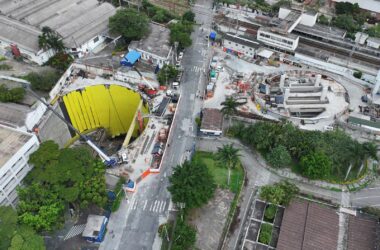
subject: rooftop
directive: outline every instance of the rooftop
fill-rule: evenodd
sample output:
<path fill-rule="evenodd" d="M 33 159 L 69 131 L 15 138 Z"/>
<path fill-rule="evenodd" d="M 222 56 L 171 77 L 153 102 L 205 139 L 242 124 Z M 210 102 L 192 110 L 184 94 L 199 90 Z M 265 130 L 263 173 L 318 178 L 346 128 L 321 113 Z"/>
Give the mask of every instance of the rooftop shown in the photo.
<path fill-rule="evenodd" d="M 129 46 L 129 49 L 132 49 L 144 51 L 154 54 L 160 57 L 167 58 L 171 50 L 171 46 L 169 42 L 170 30 L 164 26 L 156 23 L 150 22 L 150 32 L 148 36 L 144 38 L 139 41 L 132 41 Z"/>
<path fill-rule="evenodd" d="M 376 236 L 377 228 L 379 227 L 376 219 L 372 217 L 363 216 L 359 215 L 357 217 L 350 215 L 349 217 L 347 246 L 347 250 L 361 250 L 376 249 L 374 246 L 378 239 Z"/>
<path fill-rule="evenodd" d="M 31 108 L 27 107 L 27 106 L 14 103 L 0 103 L 0 124 L 1 124 L 13 127 L 20 127 L 24 126 L 24 123 L 26 119 L 27 114 L 31 111 Z"/>
<path fill-rule="evenodd" d="M 223 116 L 222 112 L 218 109 L 210 108 L 206 108 L 202 111 L 203 113 L 201 125 L 201 130 L 213 130 L 220 131 L 222 130 Z"/>
<path fill-rule="evenodd" d="M 57 31 L 63 38 L 64 42 L 67 47 L 77 47 L 100 34 L 108 32 L 108 19 L 116 13 L 115 7 L 108 3 L 99 4 L 98 0 L 84 0 L 80 1 L 74 0 L 58 0 L 53 2 L 45 0 L 29 0 L 7 1 L 2 0 L 0 3 L 0 36 L 2 39 L 16 43 L 20 46 L 35 52 L 39 51 L 38 42 L 38 36 L 42 27 L 47 26 Z"/>
<path fill-rule="evenodd" d="M 377 43 L 380 44 L 380 38 L 370 37 L 367 39 L 367 42 Z"/>
<path fill-rule="evenodd" d="M 4 126 L 0 125 L 0 168 L 15 154 L 16 154 L 21 147 L 32 137 L 32 135 L 9 128 Z"/>
<path fill-rule="evenodd" d="M 243 36 L 239 35 L 235 35 L 231 33 L 227 33 L 224 37 L 225 40 L 227 40 L 238 43 L 244 45 L 248 47 L 254 48 L 256 49 L 260 47 L 260 46 L 259 42 L 256 42 L 251 39 L 249 39 Z"/>
<path fill-rule="evenodd" d="M 97 237 L 99 232 L 101 231 L 102 226 L 104 222 L 105 216 L 95 215 L 89 215 L 87 219 L 87 223 L 85 228 L 82 234 L 83 237 L 87 237 L 91 238 L 93 237 Z"/>

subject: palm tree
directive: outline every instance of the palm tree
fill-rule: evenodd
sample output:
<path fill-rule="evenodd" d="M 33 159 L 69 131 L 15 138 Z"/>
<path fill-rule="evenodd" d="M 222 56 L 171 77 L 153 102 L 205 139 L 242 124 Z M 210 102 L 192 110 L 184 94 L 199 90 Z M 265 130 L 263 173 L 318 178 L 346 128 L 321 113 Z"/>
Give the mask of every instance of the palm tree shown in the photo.
<path fill-rule="evenodd" d="M 377 154 L 378 148 L 376 144 L 372 142 L 364 142 L 363 145 L 365 157 L 370 157 L 375 160 L 378 160 Z"/>
<path fill-rule="evenodd" d="M 42 34 L 38 36 L 38 40 L 39 46 L 42 49 L 47 50 L 51 49 L 56 52 L 62 52 L 65 48 L 62 38 L 59 34 L 50 28 L 46 26 L 45 25 L 42 29 Z"/>
<path fill-rule="evenodd" d="M 228 117 L 229 119 L 229 128 L 231 125 L 231 116 L 237 113 L 237 106 L 239 106 L 239 103 L 236 102 L 233 97 L 227 97 L 225 101 L 220 104 L 223 106 L 221 110 L 224 116 Z"/>
<path fill-rule="evenodd" d="M 231 169 L 235 168 L 239 161 L 240 154 L 239 153 L 239 149 L 234 147 L 232 143 L 230 144 L 226 144 L 222 146 L 224 147 L 218 147 L 218 150 L 216 154 L 216 160 L 221 164 L 225 165 L 228 169 L 228 175 L 227 184 L 230 185 L 230 183 Z"/>

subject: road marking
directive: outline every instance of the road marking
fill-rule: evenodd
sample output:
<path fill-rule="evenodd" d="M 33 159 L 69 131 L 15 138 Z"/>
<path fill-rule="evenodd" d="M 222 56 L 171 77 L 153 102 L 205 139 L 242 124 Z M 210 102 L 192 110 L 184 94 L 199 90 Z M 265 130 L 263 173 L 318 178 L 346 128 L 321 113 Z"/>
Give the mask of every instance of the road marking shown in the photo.
<path fill-rule="evenodd" d="M 133 208 L 131 209 L 136 210 L 138 205 L 138 200 L 135 200 L 134 205 L 133 203 Z"/>
<path fill-rule="evenodd" d="M 149 211 L 153 211 L 152 210 L 154 203 L 152 201 Z"/>
<path fill-rule="evenodd" d="M 76 225 L 72 227 L 71 228 L 65 237 L 64 240 L 66 240 L 76 236 L 80 234 L 84 231 L 86 224 L 81 224 L 83 225 Z"/>
<path fill-rule="evenodd" d="M 367 196 L 363 197 L 353 198 L 353 200 L 367 199 L 370 198 L 379 198 L 380 196 Z"/>
<path fill-rule="evenodd" d="M 143 210 L 145 211 L 148 201 L 149 200 L 146 200 L 144 205 Z"/>
<path fill-rule="evenodd" d="M 380 189 L 380 187 L 374 187 L 372 188 L 366 188 L 370 190 L 375 190 Z"/>
<path fill-rule="evenodd" d="M 153 208 L 152 212 L 153 211 L 154 212 L 156 208 L 158 201 L 159 200 L 155 200 Z"/>
<path fill-rule="evenodd" d="M 165 208 L 166 204 L 166 201 L 164 201 L 160 207 L 160 212 L 163 212 Z"/>

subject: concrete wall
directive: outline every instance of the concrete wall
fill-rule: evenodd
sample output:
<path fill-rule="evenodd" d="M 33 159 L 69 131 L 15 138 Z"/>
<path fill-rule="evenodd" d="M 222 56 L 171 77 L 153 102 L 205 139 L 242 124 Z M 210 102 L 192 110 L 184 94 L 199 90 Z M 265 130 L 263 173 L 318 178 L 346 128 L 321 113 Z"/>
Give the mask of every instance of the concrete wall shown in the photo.
<path fill-rule="evenodd" d="M 79 57 L 80 58 L 84 56 L 98 46 L 105 42 L 106 38 L 105 36 L 98 35 L 96 36 L 83 44 L 82 44 L 76 48 L 71 48 L 70 53 Z"/>
<path fill-rule="evenodd" d="M 168 57 L 162 57 L 152 53 L 136 48 L 135 50 L 141 53 L 141 60 L 143 60 L 151 64 L 155 65 L 159 65 L 160 69 L 161 68 L 166 64 L 170 64 L 173 51 L 171 47 L 170 50 L 167 56 Z"/>
<path fill-rule="evenodd" d="M 303 13 L 301 16 L 300 24 L 311 27 L 315 25 L 317 21 L 318 15 L 318 13 L 314 14 L 314 15 L 306 13 Z"/>
<path fill-rule="evenodd" d="M 279 12 L 278 16 L 280 19 L 284 19 L 288 16 L 291 11 L 292 10 L 290 10 L 286 8 L 282 8 L 282 6 L 279 10 Z"/>
<path fill-rule="evenodd" d="M 232 49 L 233 50 L 241 53 L 247 56 L 253 57 L 255 53 L 255 49 L 251 47 L 245 46 L 247 45 L 242 45 L 233 41 L 228 40 L 228 38 L 225 38 L 223 44 L 224 47 L 228 49 Z"/>
<path fill-rule="evenodd" d="M 40 120 L 44 114 L 47 109 L 47 108 L 43 103 L 39 102 L 36 102 L 33 108 L 34 110 L 26 115 L 25 124 L 27 130 L 32 131 L 35 125 L 37 125 Z"/>
<path fill-rule="evenodd" d="M 28 135 L 32 137 L 2 166 L 0 166 L 0 205 L 10 205 L 14 207 L 17 203 L 17 195 L 16 188 L 27 174 L 32 168 L 28 163 L 29 157 L 32 153 L 38 149 L 39 143 L 35 135 L 23 132 L 20 132 Z"/>
<path fill-rule="evenodd" d="M 283 36 L 280 34 L 276 34 L 265 30 L 259 29 L 257 35 L 257 40 L 258 40 L 268 45 L 276 47 L 280 49 L 294 51 L 298 46 L 299 39 L 298 35 L 295 39 L 289 37 Z"/>
<path fill-rule="evenodd" d="M 380 45 L 380 43 L 369 40 L 367 40 L 367 46 L 374 48 L 379 49 Z"/>
<path fill-rule="evenodd" d="M 53 51 L 52 50 L 46 51 L 40 50 L 40 51 L 36 53 L 27 49 L 21 48 L 23 47 L 18 46 L 19 49 L 22 55 L 23 56 L 32 62 L 36 63 L 39 65 L 41 65 L 48 61 L 50 57 L 54 55 Z M 10 45 L 11 43 L 4 40 L 0 40 L 0 47 L 1 49 L 10 51 Z"/>

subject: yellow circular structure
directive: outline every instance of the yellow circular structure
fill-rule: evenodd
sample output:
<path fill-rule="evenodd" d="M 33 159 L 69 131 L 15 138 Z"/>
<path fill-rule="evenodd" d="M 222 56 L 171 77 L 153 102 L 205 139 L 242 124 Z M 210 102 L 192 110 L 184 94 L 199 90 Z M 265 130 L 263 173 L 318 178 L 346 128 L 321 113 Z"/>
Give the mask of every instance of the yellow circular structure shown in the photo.
<path fill-rule="evenodd" d="M 137 137 L 149 120 L 142 117 L 150 112 L 147 104 L 138 92 L 132 90 L 126 87 L 117 85 L 92 85 L 69 93 L 63 96 L 64 112 L 69 118 L 73 126 L 81 132 L 90 131 L 99 128 L 105 128 L 111 137 L 128 134 L 124 144 L 129 141 L 132 136 Z"/>

